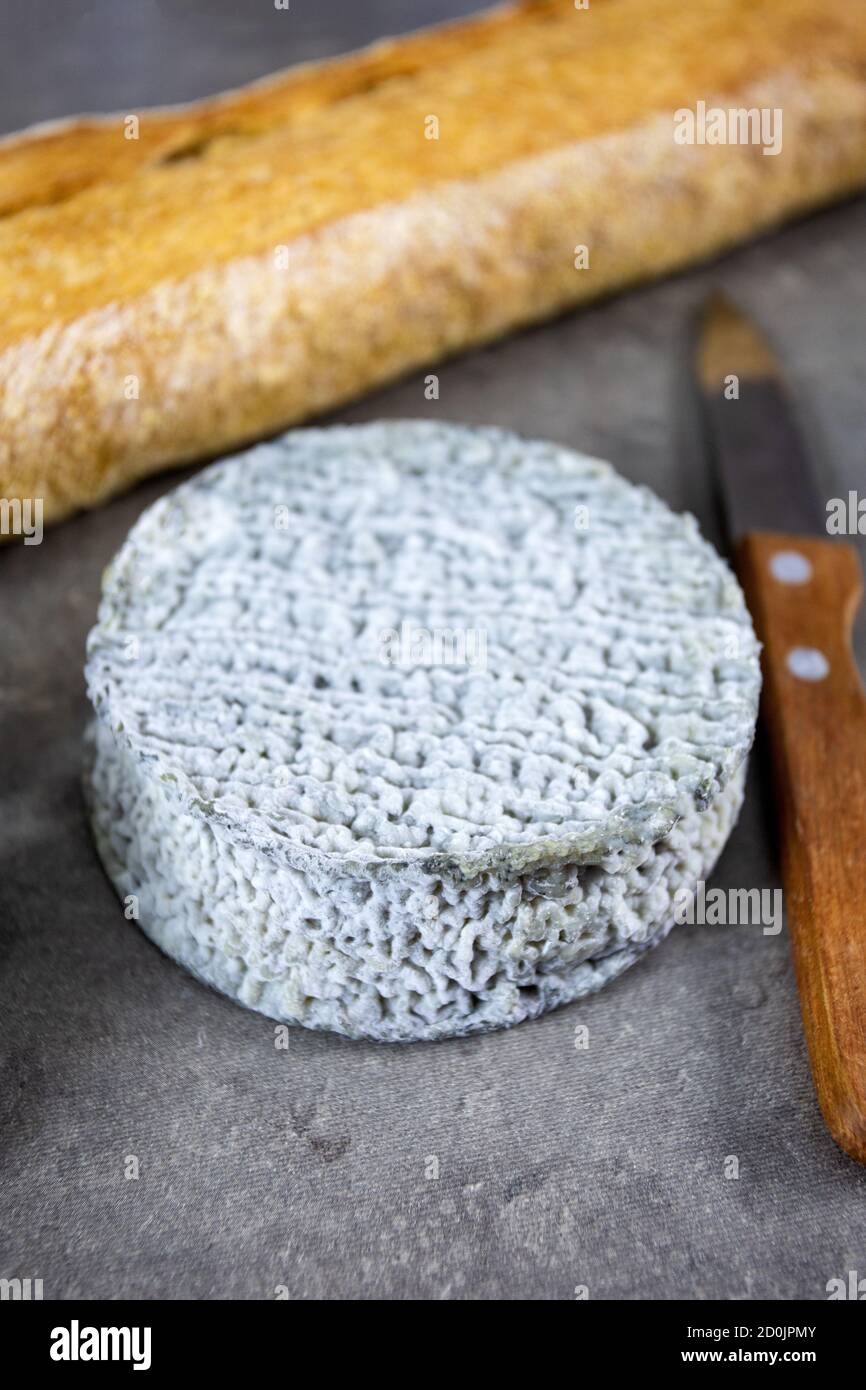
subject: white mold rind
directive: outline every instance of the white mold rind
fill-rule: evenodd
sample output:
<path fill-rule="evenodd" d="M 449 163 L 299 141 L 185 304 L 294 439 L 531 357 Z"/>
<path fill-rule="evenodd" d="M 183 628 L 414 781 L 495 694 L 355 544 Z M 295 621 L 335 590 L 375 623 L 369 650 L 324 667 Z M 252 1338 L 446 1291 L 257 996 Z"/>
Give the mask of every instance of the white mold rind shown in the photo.
<path fill-rule="evenodd" d="M 737 582 L 688 517 L 680 517 L 594 459 L 499 432 L 420 421 L 294 432 L 202 473 L 145 512 L 109 570 L 88 656 L 88 686 L 98 717 L 90 734 L 86 786 L 99 851 L 120 896 L 136 895 L 142 927 L 164 950 L 212 986 L 276 1019 L 382 1040 L 432 1039 L 510 1025 L 602 986 L 668 932 L 676 890 L 707 876 L 737 816 L 759 693 L 758 648 Z M 485 630 L 487 668 L 396 670 L 380 663 L 376 635 L 407 620 L 420 627 Z M 274 527 L 276 506 L 285 506 L 289 532 Z M 586 531 L 573 527 L 577 507 L 589 512 Z"/>

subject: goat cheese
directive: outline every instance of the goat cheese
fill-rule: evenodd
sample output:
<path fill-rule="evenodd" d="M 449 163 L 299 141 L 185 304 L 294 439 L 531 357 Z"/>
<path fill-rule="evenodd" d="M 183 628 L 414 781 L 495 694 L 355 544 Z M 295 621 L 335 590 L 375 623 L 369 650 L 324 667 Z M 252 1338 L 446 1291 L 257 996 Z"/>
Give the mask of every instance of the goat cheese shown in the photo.
<path fill-rule="evenodd" d="M 403 421 L 296 431 L 205 470 L 145 511 L 106 574 L 98 619 L 88 643 L 87 683 L 97 717 L 87 735 L 86 789 L 98 850 L 121 897 L 135 896 L 144 932 L 197 976 L 241 1002 L 280 1020 L 381 1040 L 435 1039 L 516 1023 L 604 985 L 670 929 L 676 891 L 706 878 L 737 816 L 760 691 L 758 648 L 740 588 L 690 516 L 676 516 L 648 490 L 630 485 L 605 464 L 547 442 L 439 422 Z"/>

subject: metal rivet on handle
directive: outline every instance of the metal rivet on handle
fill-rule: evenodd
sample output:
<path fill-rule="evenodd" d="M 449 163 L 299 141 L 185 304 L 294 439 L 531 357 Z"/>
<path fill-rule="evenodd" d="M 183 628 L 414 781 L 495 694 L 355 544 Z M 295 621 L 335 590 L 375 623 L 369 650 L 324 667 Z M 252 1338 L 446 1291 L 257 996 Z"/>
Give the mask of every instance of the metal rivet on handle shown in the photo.
<path fill-rule="evenodd" d="M 790 650 L 787 657 L 787 665 L 790 672 L 799 679 L 815 682 L 825 679 L 830 670 L 829 663 L 823 653 L 817 649 L 805 647 L 797 647 Z"/>
<path fill-rule="evenodd" d="M 769 567 L 774 578 L 783 583 L 797 585 L 807 582 L 812 576 L 812 566 L 808 558 L 801 553 L 793 550 L 777 551 L 771 558 Z"/>

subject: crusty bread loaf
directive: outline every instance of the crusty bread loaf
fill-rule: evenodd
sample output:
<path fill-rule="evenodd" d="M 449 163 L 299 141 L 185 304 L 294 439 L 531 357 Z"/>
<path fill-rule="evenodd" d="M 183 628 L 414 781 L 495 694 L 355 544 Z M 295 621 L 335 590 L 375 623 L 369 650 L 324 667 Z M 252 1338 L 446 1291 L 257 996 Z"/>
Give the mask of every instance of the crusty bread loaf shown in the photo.
<path fill-rule="evenodd" d="M 188 108 L 140 115 L 139 140 L 126 140 L 124 116 L 38 129 L 0 144 L 0 437 L 0 496 L 43 497 L 46 521 L 93 504 L 157 468 L 229 447 L 339 403 L 408 370 L 618 287 L 706 256 L 866 183 L 866 7 L 839 0 L 713 0 L 593 0 L 585 11 L 569 0 L 545 0 L 379 46 L 357 56 L 298 69 L 247 90 Z M 706 106 L 781 109 L 784 121 L 782 151 L 770 157 L 756 144 L 678 144 L 674 112 Z"/>

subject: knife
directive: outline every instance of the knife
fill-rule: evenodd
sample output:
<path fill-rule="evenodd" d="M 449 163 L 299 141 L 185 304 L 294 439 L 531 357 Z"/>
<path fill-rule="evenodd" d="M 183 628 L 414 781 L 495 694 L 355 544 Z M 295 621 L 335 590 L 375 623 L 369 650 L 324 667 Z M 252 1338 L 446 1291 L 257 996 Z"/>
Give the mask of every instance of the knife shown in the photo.
<path fill-rule="evenodd" d="M 851 648 L 851 630 L 862 592 L 860 566 L 853 546 L 828 536 L 826 505 L 821 500 L 776 359 L 758 330 L 726 299 L 716 295 L 705 307 L 698 334 L 695 364 L 706 442 L 713 457 L 735 564 L 763 651 L 762 721 L 769 739 L 775 779 L 784 890 L 803 1024 L 818 1101 L 830 1133 L 848 1155 L 866 1164 L 866 697 Z"/>

